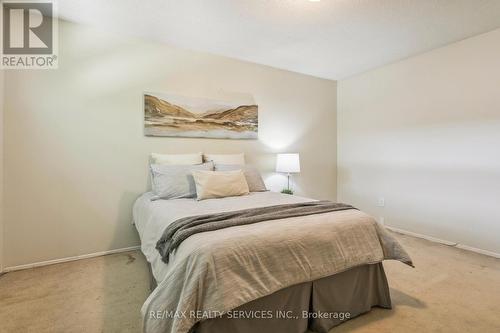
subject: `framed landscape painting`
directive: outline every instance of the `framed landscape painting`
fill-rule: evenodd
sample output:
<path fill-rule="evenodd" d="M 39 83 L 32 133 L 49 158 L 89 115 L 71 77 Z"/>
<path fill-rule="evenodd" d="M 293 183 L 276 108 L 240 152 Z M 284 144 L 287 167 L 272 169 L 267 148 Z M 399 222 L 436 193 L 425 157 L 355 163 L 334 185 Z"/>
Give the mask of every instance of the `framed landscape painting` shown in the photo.
<path fill-rule="evenodd" d="M 258 139 L 258 105 L 243 105 L 200 98 L 188 97 L 170 94 L 144 93 L 144 132 L 146 136 L 189 137 L 238 139 Z"/>

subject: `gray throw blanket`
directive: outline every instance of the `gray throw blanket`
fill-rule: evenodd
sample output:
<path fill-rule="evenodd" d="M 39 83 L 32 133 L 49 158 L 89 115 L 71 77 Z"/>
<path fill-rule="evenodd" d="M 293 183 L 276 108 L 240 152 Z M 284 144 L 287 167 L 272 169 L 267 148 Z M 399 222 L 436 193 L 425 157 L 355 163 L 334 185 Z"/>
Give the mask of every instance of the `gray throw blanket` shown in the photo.
<path fill-rule="evenodd" d="M 312 201 L 302 203 L 278 205 L 248 209 L 212 214 L 208 214 L 183 218 L 179 219 L 168 225 L 159 241 L 157 242 L 156 247 L 160 254 L 163 262 L 168 263 L 170 254 L 186 239 L 192 235 L 203 232 L 217 230 L 234 226 L 240 226 L 265 221 L 332 212 L 353 209 L 357 209 L 349 205 L 327 201 Z"/>

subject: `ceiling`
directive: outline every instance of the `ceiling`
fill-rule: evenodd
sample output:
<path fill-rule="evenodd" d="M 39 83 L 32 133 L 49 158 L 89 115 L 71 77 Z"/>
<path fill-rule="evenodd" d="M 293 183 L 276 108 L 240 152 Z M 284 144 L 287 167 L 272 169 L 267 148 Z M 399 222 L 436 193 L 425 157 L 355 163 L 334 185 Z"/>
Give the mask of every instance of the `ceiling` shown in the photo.
<path fill-rule="evenodd" d="M 316 2 L 304 0 L 75 0 L 59 1 L 59 16 L 66 20 L 94 25 L 118 32 L 160 41 L 185 48 L 203 51 L 324 78 L 337 80 L 463 39 L 492 30 L 500 27 L 500 0 L 323 0 Z"/>

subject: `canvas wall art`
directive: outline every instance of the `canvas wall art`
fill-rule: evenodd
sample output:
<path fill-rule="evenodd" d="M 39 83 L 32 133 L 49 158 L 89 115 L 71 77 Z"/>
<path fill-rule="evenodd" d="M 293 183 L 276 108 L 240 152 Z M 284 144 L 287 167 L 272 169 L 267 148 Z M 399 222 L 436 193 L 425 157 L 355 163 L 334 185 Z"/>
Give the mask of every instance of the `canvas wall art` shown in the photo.
<path fill-rule="evenodd" d="M 144 93 L 145 136 L 191 137 L 241 139 L 258 139 L 258 105 L 240 105 L 236 103 L 221 102 L 207 99 L 188 97 L 171 94 Z"/>

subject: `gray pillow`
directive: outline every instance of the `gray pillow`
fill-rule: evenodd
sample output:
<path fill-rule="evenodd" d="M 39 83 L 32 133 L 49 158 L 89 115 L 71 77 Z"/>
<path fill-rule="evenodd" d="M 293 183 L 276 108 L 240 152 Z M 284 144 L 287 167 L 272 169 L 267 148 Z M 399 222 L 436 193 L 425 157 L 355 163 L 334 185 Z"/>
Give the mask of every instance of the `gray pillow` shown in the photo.
<path fill-rule="evenodd" d="M 196 188 L 192 172 L 194 170 L 201 170 L 212 171 L 214 167 L 212 162 L 195 165 L 164 165 L 154 164 L 150 165 L 151 174 L 152 190 L 154 194 L 150 200 L 167 199 L 190 198 L 196 197 Z"/>
<path fill-rule="evenodd" d="M 250 192 L 260 192 L 267 191 L 267 189 L 258 170 L 254 167 L 249 165 L 231 165 L 217 164 L 215 167 L 215 171 L 224 171 L 243 170 Z"/>

